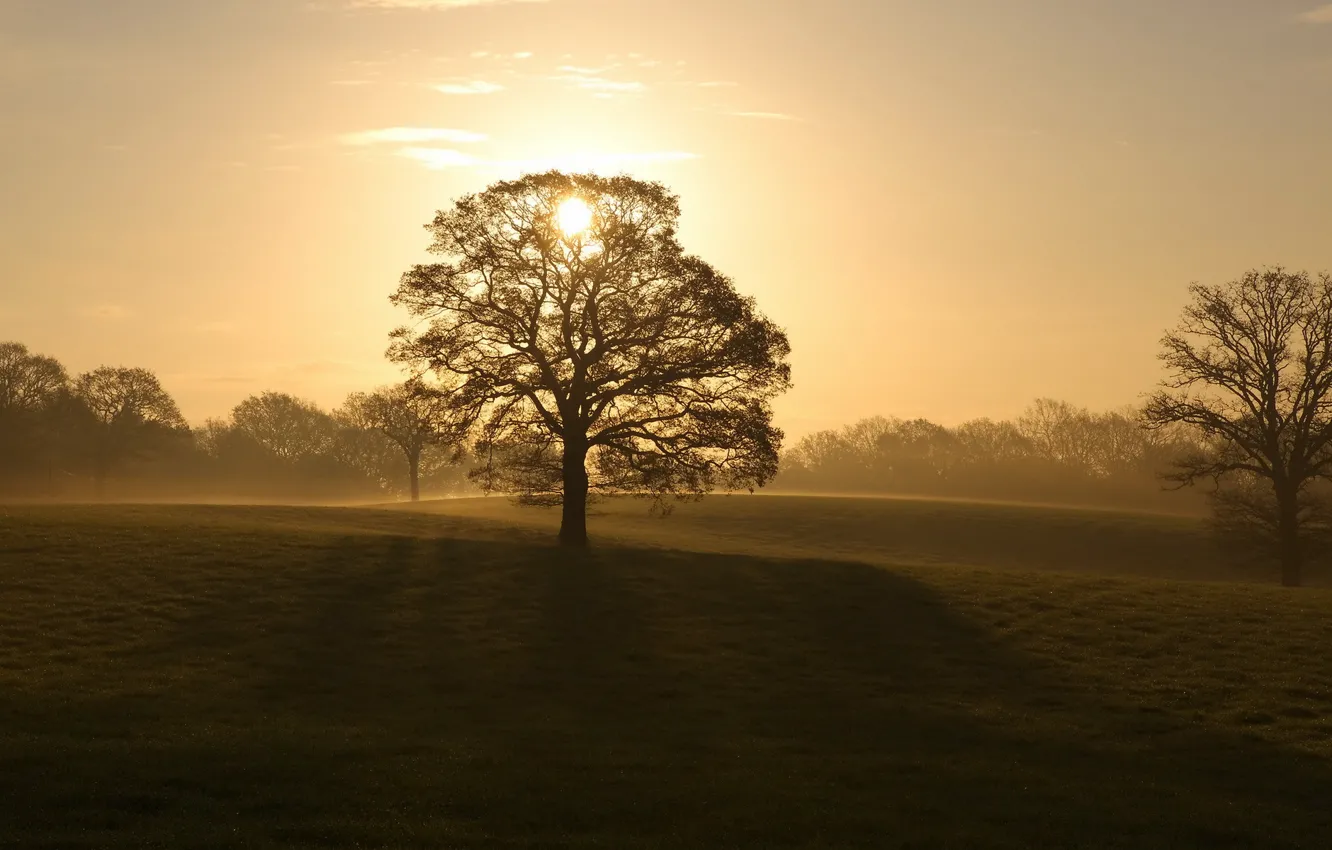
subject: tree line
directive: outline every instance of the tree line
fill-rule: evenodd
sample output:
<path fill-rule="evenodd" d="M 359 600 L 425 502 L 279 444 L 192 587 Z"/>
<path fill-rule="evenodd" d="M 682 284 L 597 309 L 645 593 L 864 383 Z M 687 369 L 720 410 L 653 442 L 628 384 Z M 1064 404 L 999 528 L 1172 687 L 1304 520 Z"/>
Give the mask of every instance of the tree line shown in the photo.
<path fill-rule="evenodd" d="M 1283 585 L 1300 586 L 1308 562 L 1327 559 L 1332 542 L 1332 277 L 1270 266 L 1221 284 L 1193 284 L 1179 323 L 1160 340 L 1165 378 L 1141 410 L 1093 414 L 1056 401 L 1040 400 L 1015 422 L 973 421 L 951 430 L 925 421 L 869 420 L 843 430 L 812 435 L 790 451 L 783 482 L 793 487 L 901 492 L 1102 503 L 1141 498 L 1142 486 L 1153 478 L 1176 490 L 1202 486 L 1217 530 L 1237 552 L 1247 550 L 1279 563 Z"/>
<path fill-rule="evenodd" d="M 1058 400 L 1038 399 L 1014 420 L 975 419 L 950 428 L 924 419 L 870 418 L 839 429 L 811 433 L 783 453 L 781 469 L 773 484 L 776 489 L 821 493 L 912 495 L 1190 511 L 1201 507 L 1198 497 L 1164 491 L 1161 478 L 1177 459 L 1197 449 L 1202 436 L 1194 429 L 1181 426 L 1152 430 L 1144 428 L 1142 410 L 1130 407 L 1099 413 Z"/>
<path fill-rule="evenodd" d="M 587 546 L 587 503 L 606 493 L 692 500 L 716 489 L 753 490 L 781 477 L 787 487 L 1099 502 L 1138 499 L 1162 467 L 1167 487 L 1206 486 L 1218 526 L 1280 562 L 1283 583 L 1300 585 L 1305 562 L 1326 548 L 1328 480 L 1332 480 L 1332 277 L 1266 267 L 1220 285 L 1194 284 L 1180 322 L 1161 341 L 1166 378 L 1142 410 L 1095 414 L 1055 401 L 1039 401 L 1015 422 L 973 421 L 952 429 L 925 421 L 872 420 L 806 438 L 784 455 L 770 404 L 791 385 L 790 340 L 726 275 L 684 250 L 677 238 L 680 200 L 660 183 L 554 171 L 502 182 L 458 199 L 427 225 L 436 262 L 411 267 L 390 297 L 415 322 L 392 333 L 389 357 L 411 375 L 403 386 L 355 397 L 328 413 L 293 397 L 269 392 L 243 401 L 228 418 L 191 431 L 156 378 L 144 370 L 103 368 L 70 379 L 58 362 L 11 343 L 0 354 L 0 477 L 27 487 L 77 474 L 102 489 L 109 477 L 163 456 L 211 481 L 319 491 L 321 496 L 411 493 L 471 451 L 470 481 L 482 489 L 561 508 L 560 543 Z"/>
<path fill-rule="evenodd" d="M 54 357 L 29 351 L 22 343 L 0 343 L 0 494 L 11 497 L 48 498 L 152 497 L 316 500 L 418 498 L 423 487 L 436 493 L 453 492 L 465 484 L 455 465 L 462 459 L 462 438 L 442 397 L 409 383 L 350 395 L 341 407 L 330 411 L 289 394 L 268 391 L 245 398 L 226 416 L 189 428 L 171 395 L 149 369 L 104 366 L 72 377 Z"/>

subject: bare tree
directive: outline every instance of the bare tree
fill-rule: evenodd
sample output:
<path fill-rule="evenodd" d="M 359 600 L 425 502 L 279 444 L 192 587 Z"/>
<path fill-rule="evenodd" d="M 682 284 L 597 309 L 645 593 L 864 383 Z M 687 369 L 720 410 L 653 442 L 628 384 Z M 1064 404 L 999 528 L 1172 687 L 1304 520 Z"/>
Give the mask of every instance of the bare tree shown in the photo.
<path fill-rule="evenodd" d="M 1053 463 L 1076 468 L 1090 468 L 1093 451 L 1090 434 L 1092 415 L 1089 411 L 1066 402 L 1042 397 L 1032 403 L 1017 420 L 1017 427 L 1038 455 Z"/>
<path fill-rule="evenodd" d="M 100 367 L 76 378 L 73 385 L 73 394 L 87 412 L 92 431 L 90 445 L 93 473 L 99 497 L 103 492 L 106 478 L 121 461 L 154 448 L 165 439 L 188 432 L 188 428 L 173 399 L 162 387 L 157 377 L 147 369 L 133 368 Z"/>
<path fill-rule="evenodd" d="M 676 238 L 679 200 L 659 183 L 552 172 L 498 183 L 438 214 L 429 228 L 440 263 L 415 267 L 405 274 L 392 300 L 428 324 L 395 332 L 391 358 L 462 381 L 453 401 L 478 418 L 479 477 L 486 487 L 517 492 L 525 501 L 563 504 L 561 543 L 586 546 L 586 506 L 589 493 L 616 492 L 697 497 L 716 487 L 759 488 L 776 473 L 781 432 L 772 425 L 770 400 L 789 386 L 789 344 L 783 331 L 758 312 L 752 299 L 739 295 L 730 280 L 702 260 L 685 254 Z"/>
<path fill-rule="evenodd" d="M 1212 442 L 1211 450 L 1195 451 L 1179 461 L 1171 478 L 1182 487 L 1208 478 L 1219 485 L 1226 475 L 1250 476 L 1269 483 L 1274 511 L 1258 510 L 1250 487 L 1245 498 L 1229 501 L 1230 513 L 1274 532 L 1283 585 L 1299 586 L 1306 549 L 1303 532 L 1314 516 L 1306 494 L 1311 483 L 1332 471 L 1332 281 L 1326 274 L 1317 278 L 1279 268 L 1250 271 L 1238 280 L 1220 286 L 1194 285 L 1180 325 L 1164 337 L 1161 358 L 1170 373 L 1161 390 L 1151 398 L 1145 412 L 1146 421 L 1156 428 L 1180 422 L 1196 427 Z"/>
<path fill-rule="evenodd" d="M 420 479 L 423 456 L 430 447 L 453 449 L 444 456 L 453 463 L 461 459 L 461 450 L 471 424 L 466 412 L 450 404 L 448 395 L 433 390 L 415 381 L 381 388 L 371 393 L 354 393 L 347 398 L 341 413 L 358 427 L 378 431 L 402 451 L 408 466 L 410 501 L 420 501 Z"/>
<path fill-rule="evenodd" d="M 959 444 L 959 451 L 964 461 L 974 465 L 999 465 L 1024 461 L 1032 455 L 1032 446 L 1015 423 L 1008 421 L 994 421 L 987 418 L 965 421 L 953 431 Z"/>

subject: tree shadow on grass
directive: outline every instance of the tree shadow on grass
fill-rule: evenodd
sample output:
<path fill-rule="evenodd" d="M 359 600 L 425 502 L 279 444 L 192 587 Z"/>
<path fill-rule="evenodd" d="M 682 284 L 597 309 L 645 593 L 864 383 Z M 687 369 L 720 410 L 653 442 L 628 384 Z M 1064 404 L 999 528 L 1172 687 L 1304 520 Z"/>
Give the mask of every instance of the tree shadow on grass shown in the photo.
<path fill-rule="evenodd" d="M 1332 768 L 1325 760 L 1141 708 L 1068 679 L 1067 672 L 1023 653 L 952 609 L 939 593 L 892 571 L 857 564 L 619 548 L 580 553 L 516 543 L 357 536 L 323 547 L 306 561 L 238 574 L 214 586 L 167 636 L 124 664 L 202 670 L 146 702 L 78 694 L 55 702 L 8 695 L 7 713 L 27 715 L 29 734 L 4 744 L 0 788 L 24 846 L 180 845 L 247 846 L 1191 847 L 1318 847 L 1328 836 Z"/>

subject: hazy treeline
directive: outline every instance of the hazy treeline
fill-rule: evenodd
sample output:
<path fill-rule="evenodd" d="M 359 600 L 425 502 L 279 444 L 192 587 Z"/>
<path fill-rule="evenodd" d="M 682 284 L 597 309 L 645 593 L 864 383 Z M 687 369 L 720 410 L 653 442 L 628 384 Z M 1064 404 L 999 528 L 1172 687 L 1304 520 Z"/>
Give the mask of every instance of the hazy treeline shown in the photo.
<path fill-rule="evenodd" d="M 422 491 L 437 495 L 467 490 L 460 439 L 439 439 L 430 412 L 402 421 L 414 402 L 392 389 L 353 394 L 334 411 L 288 394 L 267 391 L 241 400 L 228 416 L 191 428 L 155 375 L 147 370 L 105 367 L 72 376 L 56 359 L 31 352 L 19 343 L 0 343 L 0 495 L 36 498 L 183 498 L 335 501 L 402 498 L 411 495 L 413 456 Z M 784 451 L 774 488 L 794 491 L 917 495 L 1187 509 L 1202 505 L 1198 493 L 1164 492 L 1159 477 L 1181 456 L 1200 449 L 1198 438 L 1184 428 L 1145 430 L 1134 409 L 1097 413 L 1059 401 L 1040 399 L 1014 421 L 973 420 L 951 429 L 926 420 L 872 418 L 841 429 L 812 433 Z"/>
<path fill-rule="evenodd" d="M 951 428 L 922 419 L 908 420 L 874 417 L 837 430 L 822 431 L 803 438 L 784 453 L 781 471 L 773 486 L 781 489 L 820 492 L 917 495 L 1190 510 L 1203 506 L 1199 492 L 1165 492 L 1160 477 L 1182 456 L 1201 449 L 1200 437 L 1184 427 L 1149 430 L 1142 428 L 1140 411 L 1130 408 L 1098 413 L 1061 401 L 1040 398 L 1015 420 L 976 419 Z"/>
<path fill-rule="evenodd" d="M 457 450 L 434 442 L 408 415 L 410 403 L 394 388 L 350 395 L 343 406 L 331 411 L 285 393 L 266 392 L 241 400 L 228 416 L 191 429 L 158 378 L 146 369 L 103 367 L 72 376 L 56 359 L 31 352 L 19 343 L 0 343 L 0 495 L 25 498 L 189 498 L 279 500 L 324 500 L 394 498 L 411 494 L 414 465 L 425 492 L 448 493 L 463 486 L 465 478 L 454 464 Z"/>

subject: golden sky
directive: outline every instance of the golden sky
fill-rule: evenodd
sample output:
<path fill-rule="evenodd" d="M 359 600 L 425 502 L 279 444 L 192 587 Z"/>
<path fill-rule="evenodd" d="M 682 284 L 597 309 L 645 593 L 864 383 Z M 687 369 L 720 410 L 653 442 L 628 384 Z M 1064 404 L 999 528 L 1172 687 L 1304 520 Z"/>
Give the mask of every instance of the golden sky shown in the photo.
<path fill-rule="evenodd" d="M 735 278 L 792 337 L 795 389 L 778 405 L 779 421 L 793 436 L 875 414 L 928 417 L 950 425 L 974 416 L 1010 417 L 1039 395 L 1102 408 L 1133 402 L 1157 380 L 1156 341 L 1177 315 L 1191 280 L 1218 282 L 1265 263 L 1320 270 L 1332 267 L 1332 7 L 1310 0 L 91 0 L 0 0 L 0 339 L 17 339 L 79 371 L 104 363 L 155 369 L 193 422 L 224 413 L 247 394 L 271 388 L 331 404 L 396 375 L 382 357 L 389 329 L 406 319 L 386 301 L 403 269 L 426 258 L 424 224 L 454 197 L 533 168 L 595 169 L 663 180 L 682 196 L 684 245 Z"/>

